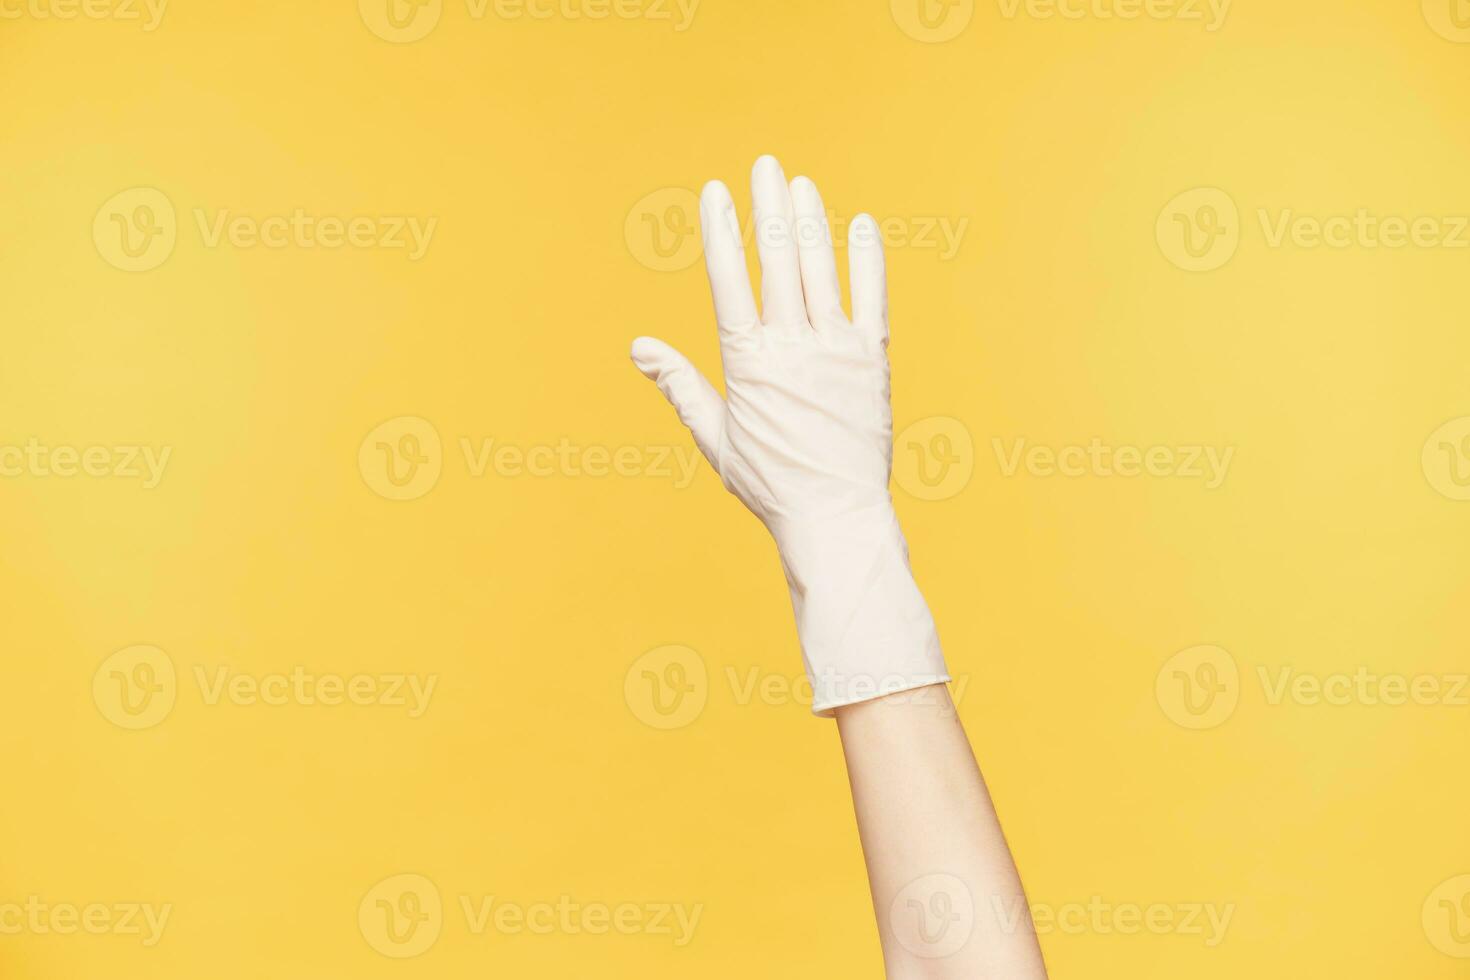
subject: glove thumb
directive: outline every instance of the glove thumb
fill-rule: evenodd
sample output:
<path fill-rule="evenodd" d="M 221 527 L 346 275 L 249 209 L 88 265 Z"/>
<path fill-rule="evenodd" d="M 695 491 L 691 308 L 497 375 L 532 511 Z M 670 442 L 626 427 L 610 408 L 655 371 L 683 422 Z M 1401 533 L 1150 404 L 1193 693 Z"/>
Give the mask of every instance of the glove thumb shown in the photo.
<path fill-rule="evenodd" d="M 633 342 L 630 354 L 632 361 L 642 374 L 654 382 L 676 411 L 681 421 L 690 431 L 700 451 L 717 470 L 718 448 L 725 420 L 725 405 L 722 397 L 686 357 L 662 341 L 647 337 L 639 337 Z"/>

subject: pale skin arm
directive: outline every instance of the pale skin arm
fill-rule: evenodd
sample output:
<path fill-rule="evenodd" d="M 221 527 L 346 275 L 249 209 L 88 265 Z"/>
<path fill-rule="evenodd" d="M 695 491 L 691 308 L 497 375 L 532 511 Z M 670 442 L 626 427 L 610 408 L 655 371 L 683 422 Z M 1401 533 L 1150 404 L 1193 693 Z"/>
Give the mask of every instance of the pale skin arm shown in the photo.
<path fill-rule="evenodd" d="M 1045 980 L 1046 973 L 1024 892 L 983 778 L 947 688 L 941 684 L 844 707 L 836 710 L 889 980 Z"/>
<path fill-rule="evenodd" d="M 912 579 L 888 488 L 891 473 L 892 425 L 886 353 L 889 338 L 885 264 L 877 223 L 867 215 L 853 219 L 849 233 L 851 316 L 844 311 L 826 210 L 814 183 L 801 177 L 789 183 L 776 160 L 763 156 L 751 173 L 755 236 L 760 255 L 762 304 L 757 312 L 734 203 L 725 185 L 711 181 L 701 198 L 701 230 L 721 344 L 726 390 L 723 397 L 685 356 L 658 340 L 638 338 L 631 359 L 666 395 L 723 482 L 773 533 L 786 570 L 818 710 L 835 705 L 890 980 L 1036 980 L 1046 975 L 1021 886 L 986 788 L 947 690 L 933 679 L 947 677 L 932 620 Z M 897 677 L 908 690 L 885 698 L 852 704 L 857 685 Z M 865 690 L 901 690 L 897 684 Z"/>

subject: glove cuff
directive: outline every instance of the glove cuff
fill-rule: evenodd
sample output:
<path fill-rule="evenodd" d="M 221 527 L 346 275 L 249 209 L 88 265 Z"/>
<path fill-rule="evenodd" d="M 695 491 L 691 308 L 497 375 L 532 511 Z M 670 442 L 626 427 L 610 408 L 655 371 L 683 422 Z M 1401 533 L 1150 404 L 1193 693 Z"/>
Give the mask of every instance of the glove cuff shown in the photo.
<path fill-rule="evenodd" d="M 835 708 L 950 680 L 941 650 L 934 621 L 910 570 L 906 543 L 891 507 L 847 514 L 816 523 L 802 522 L 801 529 L 781 528 L 777 538 L 790 591 L 808 677 L 814 690 L 813 712 L 830 718 Z"/>

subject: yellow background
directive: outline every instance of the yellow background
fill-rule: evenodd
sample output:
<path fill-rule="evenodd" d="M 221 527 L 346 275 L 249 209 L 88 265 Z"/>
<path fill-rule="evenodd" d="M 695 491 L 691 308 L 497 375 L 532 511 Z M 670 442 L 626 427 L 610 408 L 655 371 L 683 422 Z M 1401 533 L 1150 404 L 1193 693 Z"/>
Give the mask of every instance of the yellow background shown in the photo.
<path fill-rule="evenodd" d="M 0 902 L 173 904 L 158 946 L 127 936 L 0 935 L 0 974 L 12 977 L 879 977 L 880 956 L 834 727 L 785 695 L 741 703 L 727 673 L 791 680 L 801 672 L 788 598 L 768 538 L 703 465 L 686 490 L 664 477 L 471 475 L 458 441 L 615 447 L 687 446 L 673 413 L 625 359 L 633 335 L 660 335 L 718 377 L 718 352 L 701 265 L 663 272 L 638 261 L 638 201 L 722 177 L 746 212 L 749 164 L 763 151 L 815 179 L 835 214 L 970 222 L 953 258 L 913 244 L 889 248 L 896 424 L 943 415 L 973 436 L 972 480 L 937 502 L 896 493 L 917 572 L 964 690 L 961 706 L 1033 902 L 1235 905 L 1227 938 L 1057 930 L 1041 938 L 1054 977 L 1464 976 L 1468 965 L 1434 946 L 1420 915 L 1437 885 L 1470 871 L 1464 762 L 1470 707 L 1270 704 L 1256 672 L 1464 673 L 1469 505 L 1436 493 L 1419 460 L 1431 431 L 1470 412 L 1465 249 L 1270 246 L 1257 214 L 1470 214 L 1470 46 L 1441 37 L 1415 3 L 1237 0 L 1219 31 L 1178 19 L 1041 18 L 980 2 L 954 40 L 929 44 L 902 31 L 887 1 L 704 0 L 685 32 L 666 20 L 474 17 L 456 0 L 422 41 L 390 44 L 370 31 L 352 2 L 172 2 L 155 31 L 117 19 L 1 19 L 0 444 L 171 446 L 163 482 L 26 474 L 0 479 L 4 800 L 0 816 Z M 1213 491 L 1194 479 L 1003 476 L 991 440 L 1236 448 L 1228 479 Z M 702 904 L 692 943 L 657 935 L 471 934 L 457 899 L 492 895 L 509 902 Z M 438 675 L 424 716 L 389 707 L 205 703 L 193 671 L 290 672 Z M 436 217 L 425 257 L 376 248 L 206 247 L 194 212 L 268 215 Z M 358 929 L 358 904 L 382 878 L 422 873 L 444 897 L 442 936 L 415 960 L 381 957 Z M 177 248 L 151 272 L 118 271 L 91 232 L 103 202 L 136 186 L 160 189 L 177 209 Z M 424 418 L 443 437 L 439 483 L 416 501 L 386 501 L 358 469 L 359 444 L 382 421 Z M 1181 271 L 1154 237 L 1169 200 L 1199 186 L 1224 190 L 1239 208 L 1238 252 L 1214 272 Z M 125 731 L 93 699 L 93 674 L 113 652 L 144 643 L 178 667 L 177 705 L 154 727 Z M 1238 708 L 1216 728 L 1177 726 L 1154 693 L 1158 671 L 1180 649 L 1222 646 L 1239 666 Z M 670 643 L 694 649 L 709 671 L 703 713 L 672 731 L 649 727 L 623 693 L 630 664 Z"/>

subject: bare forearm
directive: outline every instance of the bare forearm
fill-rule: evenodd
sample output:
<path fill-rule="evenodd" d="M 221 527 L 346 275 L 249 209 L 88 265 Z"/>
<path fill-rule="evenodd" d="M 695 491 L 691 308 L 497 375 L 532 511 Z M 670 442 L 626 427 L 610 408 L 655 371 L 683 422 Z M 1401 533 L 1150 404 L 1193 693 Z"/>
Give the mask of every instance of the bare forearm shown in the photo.
<path fill-rule="evenodd" d="M 1022 887 L 987 789 L 947 689 L 940 684 L 840 708 L 836 712 L 890 980 L 1037 980 L 1046 976 Z"/>
<path fill-rule="evenodd" d="M 658 385 L 724 483 L 767 526 L 780 552 L 817 714 L 838 717 L 891 978 L 1034 980 L 1045 975 L 1021 888 L 982 779 L 942 681 L 949 677 L 934 621 L 913 577 L 891 494 L 893 417 L 889 397 L 887 284 L 881 234 L 873 217 L 859 214 L 847 229 L 851 316 L 844 311 L 826 206 L 812 180 L 788 180 L 774 157 L 757 160 L 750 179 L 763 294 L 759 313 L 752 290 L 738 216 L 728 188 L 716 180 L 706 185 L 700 203 L 701 233 L 721 343 L 725 390 L 722 395 L 681 352 L 652 337 L 635 339 L 629 354 L 642 373 Z M 903 692 L 873 700 L 882 691 Z"/>

